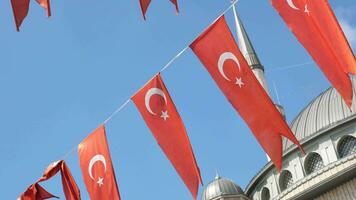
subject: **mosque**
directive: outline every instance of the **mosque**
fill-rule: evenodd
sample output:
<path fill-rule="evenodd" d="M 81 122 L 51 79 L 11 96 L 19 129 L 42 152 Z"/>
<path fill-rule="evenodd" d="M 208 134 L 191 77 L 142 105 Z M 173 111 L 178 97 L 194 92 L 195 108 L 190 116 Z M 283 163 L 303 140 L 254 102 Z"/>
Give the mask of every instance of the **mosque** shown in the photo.
<path fill-rule="evenodd" d="M 290 125 L 292 131 L 304 147 L 306 154 L 302 155 L 295 145 L 285 139 L 283 141 L 283 168 L 280 173 L 274 166 L 272 162 L 268 162 L 250 181 L 244 191 L 231 180 L 221 177 L 217 175 L 214 180 L 207 185 L 202 194 L 202 200 L 283 200 L 291 199 L 292 200 L 312 199 L 319 200 L 356 200 L 356 117 L 355 112 L 351 112 L 347 107 L 340 96 L 335 89 L 331 88 L 325 91 L 309 103 L 295 118 Z M 260 62 L 242 23 L 238 16 L 235 14 L 239 46 L 254 73 L 267 92 L 268 90 L 264 75 L 264 69 Z M 354 86 L 353 110 L 356 111 L 356 78 L 351 78 Z M 283 115 L 284 115 L 283 106 L 276 105 Z"/>

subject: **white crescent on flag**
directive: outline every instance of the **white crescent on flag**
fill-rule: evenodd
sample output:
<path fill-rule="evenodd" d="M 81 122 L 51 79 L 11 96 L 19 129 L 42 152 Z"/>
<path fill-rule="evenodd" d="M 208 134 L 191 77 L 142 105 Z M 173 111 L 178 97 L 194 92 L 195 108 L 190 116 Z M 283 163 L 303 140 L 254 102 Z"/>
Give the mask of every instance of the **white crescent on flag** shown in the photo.
<path fill-rule="evenodd" d="M 153 115 L 157 115 L 157 114 L 153 112 L 150 106 L 150 100 L 153 95 L 159 95 L 164 98 L 165 103 L 167 104 L 167 100 L 166 96 L 162 90 L 157 88 L 152 88 L 148 90 L 145 96 L 145 104 L 146 108 L 150 114 L 151 113 Z"/>
<path fill-rule="evenodd" d="M 95 180 L 92 174 L 92 169 L 95 163 L 100 161 L 101 162 L 103 163 L 105 172 L 106 172 L 106 160 L 104 156 L 99 154 L 98 154 L 94 156 L 93 156 L 89 163 L 89 165 L 88 169 L 89 175 L 92 180 Z"/>
<path fill-rule="evenodd" d="M 229 52 L 226 52 L 222 54 L 221 55 L 218 61 L 218 68 L 220 73 L 227 81 L 231 81 L 226 75 L 224 71 L 224 64 L 226 60 L 233 60 L 237 65 L 239 69 L 239 71 L 241 71 L 241 67 L 239 61 L 235 55 L 233 53 Z"/>
<path fill-rule="evenodd" d="M 288 5 L 292 8 L 296 10 L 301 10 L 294 4 L 293 0 L 287 0 Z"/>

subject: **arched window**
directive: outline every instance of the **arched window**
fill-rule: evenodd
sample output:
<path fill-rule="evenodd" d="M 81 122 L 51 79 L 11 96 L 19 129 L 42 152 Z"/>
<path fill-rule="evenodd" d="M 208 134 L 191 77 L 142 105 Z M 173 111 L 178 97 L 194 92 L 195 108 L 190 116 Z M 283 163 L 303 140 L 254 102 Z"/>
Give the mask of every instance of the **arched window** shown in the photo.
<path fill-rule="evenodd" d="M 270 192 L 268 188 L 266 187 L 265 186 L 262 190 L 261 195 L 261 200 L 270 200 Z"/>
<path fill-rule="evenodd" d="M 323 168 L 324 166 L 323 160 L 322 159 L 320 155 L 316 153 L 310 153 L 307 157 L 305 161 L 305 165 L 304 166 L 307 174 L 310 174 Z"/>
<path fill-rule="evenodd" d="M 350 136 L 347 136 L 341 140 L 338 145 L 338 153 L 341 159 L 342 158 L 352 154 L 356 153 L 356 139 L 354 137 Z"/>
<path fill-rule="evenodd" d="M 283 191 L 289 187 L 293 184 L 293 177 L 290 171 L 286 170 L 282 171 L 282 172 L 280 176 L 279 183 L 280 185 L 280 189 Z"/>

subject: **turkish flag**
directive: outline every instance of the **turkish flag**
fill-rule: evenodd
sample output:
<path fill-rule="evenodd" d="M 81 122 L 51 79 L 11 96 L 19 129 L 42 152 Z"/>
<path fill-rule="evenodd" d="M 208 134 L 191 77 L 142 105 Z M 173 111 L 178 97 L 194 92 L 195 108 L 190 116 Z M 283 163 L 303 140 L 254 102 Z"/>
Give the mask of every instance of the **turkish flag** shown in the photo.
<path fill-rule="evenodd" d="M 182 120 L 172 100 L 164 83 L 159 73 L 131 98 L 156 139 L 158 143 L 168 158 L 169 159 L 195 199 L 197 198 L 199 183 L 202 183 L 200 172 L 184 125 Z"/>
<path fill-rule="evenodd" d="M 105 128 L 103 124 L 92 133 L 78 145 L 78 151 L 81 169 L 84 181 L 91 200 L 120 200 L 120 196 L 112 163 L 106 136 Z"/>
<path fill-rule="evenodd" d="M 300 145 L 283 118 L 266 92 L 260 84 L 249 67 L 245 59 L 239 49 L 226 23 L 224 15 L 222 16 L 193 42 L 190 46 L 193 51 L 204 65 L 221 90 L 232 105 L 246 122 L 265 151 L 279 170 L 282 166 L 282 136 L 286 137 L 299 146 Z"/>
<path fill-rule="evenodd" d="M 306 49 L 332 84 L 343 98 L 347 105 L 351 108 L 353 95 L 352 86 L 348 73 L 352 74 L 356 74 L 356 60 L 344 34 L 327 0 L 272 0 L 272 4 L 279 13 L 294 34 L 300 42 Z"/>
<path fill-rule="evenodd" d="M 48 180 L 54 176 L 60 171 L 61 172 L 62 184 L 64 193 L 67 200 L 80 200 L 80 191 L 77 185 L 76 184 L 74 179 L 71 174 L 69 169 L 66 164 L 63 160 L 60 160 L 49 165 L 46 170 L 42 177 L 35 183 L 30 186 L 18 199 L 19 200 L 41 200 L 51 198 L 59 198 L 47 192 L 43 187 L 42 187 L 38 184 L 41 182 Z"/>
<path fill-rule="evenodd" d="M 140 4 L 142 13 L 145 20 L 146 20 L 146 13 L 149 6 L 151 2 L 151 0 L 140 0 Z M 177 0 L 169 0 L 175 5 L 176 9 L 177 14 L 179 11 L 178 3 Z"/>
<path fill-rule="evenodd" d="M 19 29 L 23 21 L 26 17 L 28 13 L 29 9 L 29 6 L 30 0 L 11 0 L 12 7 L 17 31 L 19 31 Z"/>

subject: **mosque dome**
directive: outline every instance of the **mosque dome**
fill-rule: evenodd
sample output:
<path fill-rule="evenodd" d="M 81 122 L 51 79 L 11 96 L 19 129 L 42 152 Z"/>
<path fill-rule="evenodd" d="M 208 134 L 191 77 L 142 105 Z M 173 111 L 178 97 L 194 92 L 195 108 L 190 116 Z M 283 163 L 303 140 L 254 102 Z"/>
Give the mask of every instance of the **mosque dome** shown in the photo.
<path fill-rule="evenodd" d="M 215 179 L 210 183 L 207 186 L 203 192 L 202 196 L 202 200 L 213 200 L 220 199 L 220 197 L 245 197 L 243 190 L 236 184 L 232 181 L 228 179 L 220 177 L 219 175 L 216 175 Z"/>
<path fill-rule="evenodd" d="M 333 88 L 329 88 L 314 99 L 300 112 L 290 124 L 290 128 L 298 140 L 304 148 L 305 154 L 301 153 L 297 147 L 287 139 L 283 137 L 283 166 L 281 170 L 276 169 L 271 160 L 251 179 L 242 195 L 252 200 L 266 200 L 313 199 L 317 200 L 330 199 L 354 199 L 353 192 L 356 191 L 356 82 L 356 76 L 350 76 L 353 87 L 353 100 L 351 110 L 347 107 L 339 93 Z M 268 88 L 265 81 L 263 68 L 244 28 L 236 13 L 235 15 L 240 49 L 257 78 L 268 94 Z M 207 195 L 217 193 L 220 191 L 215 192 L 215 187 L 209 185 L 204 194 L 202 200 L 236 199 L 224 196 L 215 198 Z M 279 110 L 283 111 L 280 106 L 276 105 Z M 216 180 L 210 184 L 215 184 Z"/>
<path fill-rule="evenodd" d="M 326 129 L 331 128 L 354 114 L 346 105 L 342 98 L 337 91 L 333 88 L 329 88 L 308 104 L 292 122 L 290 125 L 292 131 L 298 140 L 302 143 L 312 139 L 317 136 Z M 283 144 L 283 148 L 284 152 L 294 146 L 292 142 L 284 138 Z M 356 81 L 356 77 L 352 77 L 352 81 L 354 93 L 355 95 Z M 356 111 L 356 99 L 354 95 L 353 101 L 353 105 L 352 110 Z"/>
<path fill-rule="evenodd" d="M 283 168 L 281 172 L 276 171 L 272 162 L 267 163 L 252 179 L 245 190 L 245 194 L 252 199 L 293 199 L 297 196 L 301 199 L 310 199 L 311 196 L 316 197 L 321 194 L 332 195 L 328 193 L 337 187 L 343 187 L 342 184 L 351 184 L 351 188 L 356 188 L 356 182 L 355 173 L 348 176 L 347 171 L 356 170 L 356 114 L 356 76 L 351 77 L 354 95 L 351 111 L 347 106 L 338 92 L 333 87 L 326 90 L 310 102 L 295 118 L 290 125 L 292 131 L 298 140 L 303 145 L 306 155 L 301 154 L 296 146 L 291 142 L 283 137 Z"/>

